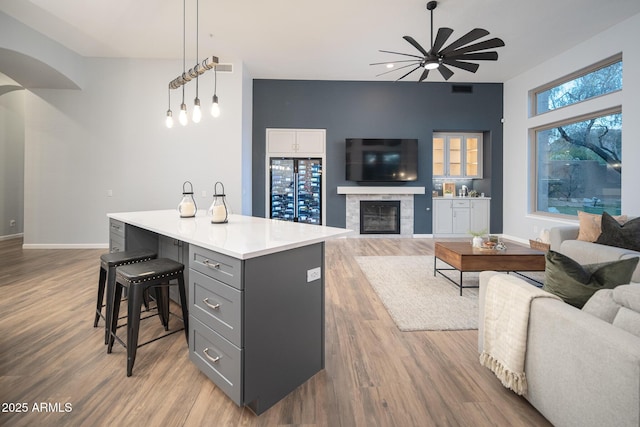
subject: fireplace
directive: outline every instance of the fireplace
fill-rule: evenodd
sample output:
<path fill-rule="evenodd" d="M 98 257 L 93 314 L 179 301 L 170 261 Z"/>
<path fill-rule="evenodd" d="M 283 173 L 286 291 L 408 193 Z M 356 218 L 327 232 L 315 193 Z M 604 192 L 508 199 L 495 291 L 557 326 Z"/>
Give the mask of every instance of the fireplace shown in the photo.
<path fill-rule="evenodd" d="M 360 234 L 400 234 L 400 201 L 374 200 L 360 200 Z"/>

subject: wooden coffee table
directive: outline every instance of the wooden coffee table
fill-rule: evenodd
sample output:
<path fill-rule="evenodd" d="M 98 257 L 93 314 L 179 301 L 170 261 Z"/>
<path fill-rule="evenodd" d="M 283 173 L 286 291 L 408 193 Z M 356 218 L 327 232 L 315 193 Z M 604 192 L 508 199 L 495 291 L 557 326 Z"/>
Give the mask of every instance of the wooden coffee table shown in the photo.
<path fill-rule="evenodd" d="M 462 273 L 467 272 L 478 272 L 487 270 L 512 272 L 527 271 L 545 271 L 545 252 L 514 244 L 507 244 L 506 250 L 491 250 L 471 247 L 470 242 L 452 241 L 444 241 L 435 243 L 434 268 L 434 277 L 438 273 L 459 287 L 461 296 L 463 288 L 475 288 L 479 286 L 462 286 Z M 460 280 L 458 284 L 443 273 L 446 270 L 456 270 L 460 272 Z M 454 268 L 438 268 L 437 263 L 439 260 Z"/>

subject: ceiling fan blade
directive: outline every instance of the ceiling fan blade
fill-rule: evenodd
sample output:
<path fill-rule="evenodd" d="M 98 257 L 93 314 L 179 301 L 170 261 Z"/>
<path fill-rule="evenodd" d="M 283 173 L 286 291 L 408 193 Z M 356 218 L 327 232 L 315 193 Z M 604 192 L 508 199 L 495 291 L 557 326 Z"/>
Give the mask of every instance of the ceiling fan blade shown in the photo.
<path fill-rule="evenodd" d="M 445 80 L 449 80 L 450 77 L 454 74 L 452 70 L 447 67 L 443 64 L 440 64 L 438 68 L 438 69 Z"/>
<path fill-rule="evenodd" d="M 453 29 L 445 27 L 441 27 L 438 31 L 436 38 L 430 51 L 431 54 L 437 53 L 451 35 L 453 33 Z"/>
<path fill-rule="evenodd" d="M 425 56 L 428 56 L 428 52 L 414 39 L 410 36 L 403 36 L 403 38 L 418 50 Z"/>
<path fill-rule="evenodd" d="M 421 68 L 420 65 L 417 65 L 417 66 L 401 77 L 396 80 L 397 81 L 401 80 L 418 69 Z"/>
<path fill-rule="evenodd" d="M 422 58 L 424 57 L 411 54 L 402 53 L 398 52 L 383 50 L 379 50 L 379 52 L 395 54 L 400 55 L 412 57 L 417 58 L 421 60 L 424 59 Z"/>
<path fill-rule="evenodd" d="M 474 44 L 463 47 L 453 51 L 448 52 L 449 55 L 444 54 L 444 51 L 440 53 L 445 56 L 457 56 L 460 54 L 495 48 L 505 46 L 505 43 L 501 39 L 497 38 L 493 38 L 488 40 Z"/>
<path fill-rule="evenodd" d="M 400 63 L 409 62 L 419 62 L 419 60 L 413 59 L 409 59 L 407 60 L 390 61 L 382 62 L 372 63 L 368 64 L 371 66 L 376 65 L 384 65 Z"/>
<path fill-rule="evenodd" d="M 457 55 L 453 54 L 447 55 L 446 59 L 469 60 L 492 60 L 494 61 L 498 59 L 498 53 L 494 51 L 487 52 L 465 53 Z"/>
<path fill-rule="evenodd" d="M 421 82 L 425 80 L 428 76 L 430 71 L 431 70 L 425 69 L 422 74 L 420 78 L 419 77 L 419 82 Z"/>
<path fill-rule="evenodd" d="M 489 34 L 488 30 L 477 28 L 475 28 L 448 46 L 439 53 L 443 55 L 454 50 L 459 47 L 463 46 Z"/>
<path fill-rule="evenodd" d="M 446 58 L 442 62 L 448 65 L 465 70 L 470 72 L 475 73 L 479 67 L 479 64 L 463 62 L 454 59 L 450 59 Z"/>
<path fill-rule="evenodd" d="M 395 68 L 389 70 L 376 75 L 376 77 L 378 77 L 387 74 L 410 67 L 419 63 L 416 62 L 414 60 L 412 64 L 405 65 L 401 67 Z"/>

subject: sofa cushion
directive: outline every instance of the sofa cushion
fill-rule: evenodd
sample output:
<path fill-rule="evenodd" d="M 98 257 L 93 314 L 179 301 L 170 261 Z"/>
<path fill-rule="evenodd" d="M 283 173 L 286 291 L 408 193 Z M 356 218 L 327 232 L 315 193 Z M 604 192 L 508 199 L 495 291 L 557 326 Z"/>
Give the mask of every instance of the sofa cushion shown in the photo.
<path fill-rule="evenodd" d="M 599 289 L 613 288 L 619 285 L 629 283 L 632 275 L 638 263 L 638 258 L 634 258 L 603 263 L 583 265 L 563 254 L 550 250 L 546 255 L 545 277 L 543 289 L 558 296 L 568 303 L 578 308 L 582 308 L 589 298 Z"/>
<path fill-rule="evenodd" d="M 579 233 L 577 239 L 582 241 L 595 242 L 601 234 L 601 225 L 602 215 L 598 214 L 593 214 L 581 211 L 578 211 L 579 227 Z M 626 215 L 612 217 L 617 220 L 620 224 L 624 224 L 628 219 Z"/>
<path fill-rule="evenodd" d="M 640 337 L 640 313 L 637 312 L 625 307 L 621 307 L 618 312 L 612 324 L 617 327 L 633 334 Z"/>
<path fill-rule="evenodd" d="M 582 309 L 585 312 L 599 318 L 608 323 L 613 323 L 614 320 L 621 306 L 614 300 L 613 295 L 614 289 L 602 289 L 595 292 L 592 297 L 590 297 Z"/>
<path fill-rule="evenodd" d="M 628 308 L 640 313 L 640 283 L 629 283 L 631 284 L 619 286 L 614 289 L 612 297 L 615 302 L 620 305 Z"/>
<path fill-rule="evenodd" d="M 628 221 L 624 224 L 619 224 L 612 216 L 605 212 L 603 212 L 601 226 L 602 231 L 595 243 L 628 249 L 636 251 L 640 251 L 640 217 Z"/>

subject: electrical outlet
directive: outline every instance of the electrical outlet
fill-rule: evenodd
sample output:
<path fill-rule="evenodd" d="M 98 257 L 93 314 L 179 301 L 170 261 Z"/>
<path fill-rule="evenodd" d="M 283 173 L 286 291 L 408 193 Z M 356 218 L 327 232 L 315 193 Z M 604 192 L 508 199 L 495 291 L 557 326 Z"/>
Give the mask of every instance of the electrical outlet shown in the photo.
<path fill-rule="evenodd" d="M 202 193 L 201 194 L 203 198 L 206 197 L 207 197 L 207 193 L 206 190 L 202 190 Z"/>
<path fill-rule="evenodd" d="M 17 220 L 13 219 L 9 221 L 9 226 L 11 227 L 15 227 L 16 225 L 16 221 Z"/>
<path fill-rule="evenodd" d="M 107 189 L 107 197 L 112 197 L 113 195 L 113 190 L 109 189 L 108 191 Z"/>
<path fill-rule="evenodd" d="M 533 228 L 533 232 L 537 235 L 538 231 L 539 233 L 539 228 L 536 224 Z"/>
<path fill-rule="evenodd" d="M 321 267 L 317 267 L 312 269 L 307 270 L 307 282 L 310 282 L 321 279 Z"/>

